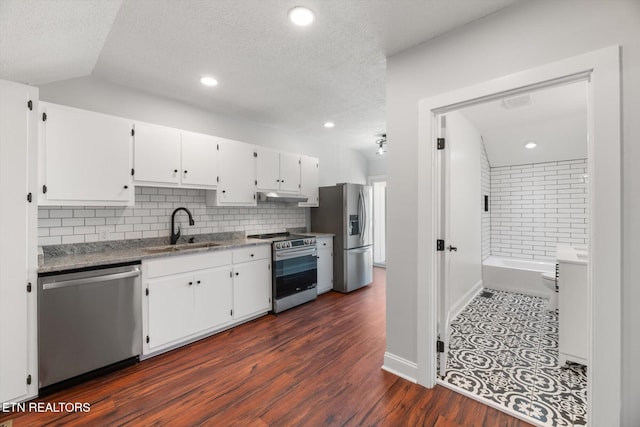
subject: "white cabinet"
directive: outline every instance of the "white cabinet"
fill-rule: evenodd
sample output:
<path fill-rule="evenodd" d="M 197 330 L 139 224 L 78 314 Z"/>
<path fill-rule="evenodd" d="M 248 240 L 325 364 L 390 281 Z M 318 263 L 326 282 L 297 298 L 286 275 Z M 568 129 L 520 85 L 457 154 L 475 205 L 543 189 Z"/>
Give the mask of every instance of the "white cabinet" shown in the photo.
<path fill-rule="evenodd" d="M 234 293 L 233 297 L 234 303 L 234 319 L 241 319 L 268 312 L 271 308 L 271 253 L 270 246 L 263 245 L 241 249 L 234 252 L 234 287 L 233 285 Z"/>
<path fill-rule="evenodd" d="M 180 183 L 181 155 L 181 135 L 178 129 L 157 125 L 135 122 L 134 147 L 134 166 L 136 183 L 153 186 L 176 186 Z"/>
<path fill-rule="evenodd" d="M 217 137 L 151 124 L 136 122 L 134 138 L 134 160 L 135 182 L 139 185 L 173 187 L 198 188 L 214 188 L 217 184 L 218 150 Z"/>
<path fill-rule="evenodd" d="M 0 402 L 19 402 L 36 396 L 38 392 L 36 306 L 37 261 L 36 257 L 37 237 L 37 211 L 36 200 L 38 101 L 38 89 L 6 81 L 0 79 L 0 190 L 4 209 L 0 210 L 0 396 Z M 26 291 L 28 282 L 33 287 L 31 292 Z M 27 376 L 31 376 L 31 385 L 27 384 Z M 31 203 L 27 198 L 31 193 Z"/>
<path fill-rule="evenodd" d="M 559 363 L 561 367 L 568 361 L 588 365 L 588 344 L 589 334 L 587 304 L 587 263 L 565 262 L 559 259 L 559 273 L 558 277 L 559 299 Z M 560 245 L 557 252 L 561 252 Z"/>
<path fill-rule="evenodd" d="M 207 192 L 207 205 L 212 206 L 256 206 L 255 165 L 254 146 L 250 144 L 219 138 L 219 151 L 218 155 L 219 173 L 219 180 L 216 192 Z"/>
<path fill-rule="evenodd" d="M 133 205 L 133 192 L 131 180 L 131 154 L 130 143 L 133 124 L 128 120 L 113 116 L 47 103 L 40 103 L 40 125 L 41 185 L 38 200 L 41 205 Z"/>
<path fill-rule="evenodd" d="M 181 151 L 181 182 L 183 186 L 195 187 L 199 188 L 216 187 L 218 175 L 218 139 L 212 136 L 190 132 L 182 132 Z"/>
<path fill-rule="evenodd" d="M 320 294 L 327 292 L 333 289 L 333 237 L 331 236 L 316 237 L 317 245 L 317 292 Z"/>
<path fill-rule="evenodd" d="M 307 202 L 300 202 L 297 206 L 312 207 L 317 207 L 319 204 L 319 192 L 318 188 L 319 174 L 319 162 L 317 158 L 302 156 L 301 159 L 301 194 L 302 194 L 308 197 Z"/>
<path fill-rule="evenodd" d="M 288 193 L 300 193 L 300 176 L 301 164 L 300 155 L 288 153 L 280 152 L 261 147 L 256 147 L 256 185 L 258 190 L 271 191 L 278 191 Z"/>
<path fill-rule="evenodd" d="M 205 336 L 266 313 L 271 309 L 271 245 L 265 244 L 230 250 L 220 250 L 189 255 L 176 255 L 142 261 L 143 326 L 143 355 L 150 356 Z"/>
<path fill-rule="evenodd" d="M 142 263 L 143 306 L 143 331 L 144 339 L 143 354 L 153 353 L 160 350 L 171 348 L 204 333 L 214 331 L 228 325 L 232 318 L 233 301 L 232 294 L 233 279 L 232 278 L 231 251 L 215 251 L 199 254 L 174 256 L 146 261 Z"/>

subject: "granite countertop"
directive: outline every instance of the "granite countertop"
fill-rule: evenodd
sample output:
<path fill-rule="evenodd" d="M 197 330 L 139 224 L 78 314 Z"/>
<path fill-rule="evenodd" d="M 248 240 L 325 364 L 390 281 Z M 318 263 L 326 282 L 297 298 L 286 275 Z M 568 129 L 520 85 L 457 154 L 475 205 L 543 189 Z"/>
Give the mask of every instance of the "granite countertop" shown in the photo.
<path fill-rule="evenodd" d="M 333 237 L 336 235 L 332 233 L 312 232 L 303 232 L 298 234 L 316 237 Z"/>
<path fill-rule="evenodd" d="M 160 238 L 142 239 L 48 246 L 43 247 L 43 256 L 38 267 L 38 273 L 45 273 L 99 266 L 170 256 L 182 255 L 260 245 L 271 244 L 273 239 L 259 240 L 246 238 L 244 233 L 216 233 L 182 237 L 174 247 L 170 247 L 168 238 Z M 163 248 L 169 248 L 167 252 L 162 252 Z M 188 243 L 189 239 L 193 239 L 193 243 Z M 214 246 L 203 246 L 209 244 Z"/>

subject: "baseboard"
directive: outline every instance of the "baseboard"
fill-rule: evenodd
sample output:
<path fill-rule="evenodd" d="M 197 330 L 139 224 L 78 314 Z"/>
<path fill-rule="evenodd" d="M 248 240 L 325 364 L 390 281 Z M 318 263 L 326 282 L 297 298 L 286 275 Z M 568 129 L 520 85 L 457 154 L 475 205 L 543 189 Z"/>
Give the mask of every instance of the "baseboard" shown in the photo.
<path fill-rule="evenodd" d="M 490 289 L 499 290 L 513 293 L 520 294 L 548 299 L 549 299 L 549 295 L 542 292 L 538 292 L 534 291 L 520 289 L 512 287 L 500 285 L 492 284 L 494 285 L 487 285 L 487 288 Z"/>
<path fill-rule="evenodd" d="M 418 368 L 417 363 L 412 362 L 388 352 L 385 352 L 384 357 L 384 362 L 382 369 L 390 373 L 417 384 Z"/>
<path fill-rule="evenodd" d="M 479 280 L 452 306 L 450 313 L 449 322 L 456 318 L 464 309 L 482 290 L 484 286 L 483 284 L 483 280 Z"/>

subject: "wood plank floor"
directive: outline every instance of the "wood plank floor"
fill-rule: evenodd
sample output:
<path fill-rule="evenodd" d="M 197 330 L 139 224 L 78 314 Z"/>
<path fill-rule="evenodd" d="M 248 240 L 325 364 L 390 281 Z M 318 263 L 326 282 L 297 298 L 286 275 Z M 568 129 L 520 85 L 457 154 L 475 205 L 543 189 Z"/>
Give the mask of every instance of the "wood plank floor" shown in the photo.
<path fill-rule="evenodd" d="M 528 424 L 440 386 L 426 389 L 381 370 L 385 345 L 385 270 L 375 268 L 373 285 L 347 295 L 332 292 L 319 297 L 316 301 L 276 315 L 269 315 L 217 335 L 46 397 L 42 402 L 87 402 L 92 405 L 89 413 L 21 413 L 1 414 L 0 421 L 13 419 L 13 427 L 44 425 L 82 426 L 148 425 L 287 426 L 357 425 L 414 426 L 528 426 Z"/>

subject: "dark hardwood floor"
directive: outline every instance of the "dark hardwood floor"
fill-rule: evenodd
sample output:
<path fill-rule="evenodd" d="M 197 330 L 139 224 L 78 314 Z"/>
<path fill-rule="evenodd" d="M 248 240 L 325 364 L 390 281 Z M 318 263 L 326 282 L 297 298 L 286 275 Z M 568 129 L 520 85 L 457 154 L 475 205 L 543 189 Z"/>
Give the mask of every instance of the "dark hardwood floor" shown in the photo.
<path fill-rule="evenodd" d="M 440 386 L 426 389 L 381 370 L 385 345 L 385 270 L 375 268 L 373 285 L 347 295 L 332 292 L 319 297 L 316 301 L 276 315 L 268 315 L 241 326 L 46 397 L 42 402 L 89 402 L 91 411 L 83 413 L 6 413 L 0 415 L 0 421 L 13 420 L 13 427 L 44 425 L 81 426 L 149 425 L 286 426 L 356 425 L 419 426 L 528 426 L 528 424 Z"/>

